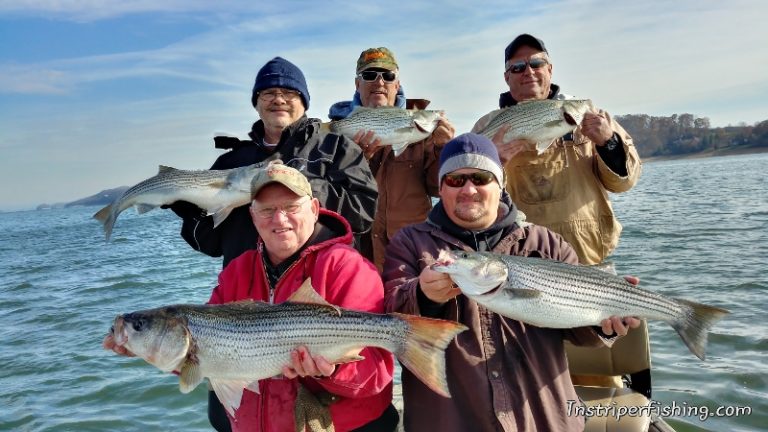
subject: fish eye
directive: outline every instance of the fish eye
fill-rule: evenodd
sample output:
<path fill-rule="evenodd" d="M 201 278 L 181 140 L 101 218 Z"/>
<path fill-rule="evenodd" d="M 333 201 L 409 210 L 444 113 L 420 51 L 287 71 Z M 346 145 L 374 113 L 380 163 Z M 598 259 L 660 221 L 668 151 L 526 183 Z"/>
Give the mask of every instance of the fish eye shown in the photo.
<path fill-rule="evenodd" d="M 143 330 L 147 325 L 147 320 L 144 318 L 138 318 L 138 319 L 132 322 L 132 326 L 135 331 L 139 332 Z"/>

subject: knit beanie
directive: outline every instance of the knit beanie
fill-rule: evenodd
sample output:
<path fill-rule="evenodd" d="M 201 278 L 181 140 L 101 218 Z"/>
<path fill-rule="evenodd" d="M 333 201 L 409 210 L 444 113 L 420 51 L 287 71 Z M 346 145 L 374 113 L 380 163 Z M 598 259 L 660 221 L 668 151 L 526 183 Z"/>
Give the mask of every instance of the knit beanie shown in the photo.
<path fill-rule="evenodd" d="M 264 65 L 257 74 L 252 95 L 252 105 L 256 108 L 258 92 L 266 89 L 276 87 L 290 89 L 299 92 L 306 111 L 309 107 L 309 101 L 310 97 L 304 75 L 299 68 L 290 62 L 280 57 L 275 57 Z"/>
<path fill-rule="evenodd" d="M 462 168 L 475 168 L 491 172 L 495 177 L 499 185 L 503 187 L 504 171 L 496 148 L 492 141 L 486 137 L 475 133 L 465 133 L 454 138 L 447 143 L 442 150 L 440 156 L 440 165 L 438 178 L 441 182 L 445 175 Z"/>

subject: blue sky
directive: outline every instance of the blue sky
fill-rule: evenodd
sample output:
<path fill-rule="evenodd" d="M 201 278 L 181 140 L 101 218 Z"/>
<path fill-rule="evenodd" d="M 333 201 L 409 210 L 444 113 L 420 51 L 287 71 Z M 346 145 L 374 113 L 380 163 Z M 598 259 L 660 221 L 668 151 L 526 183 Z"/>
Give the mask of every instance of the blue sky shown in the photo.
<path fill-rule="evenodd" d="M 589 98 L 612 114 L 645 113 L 655 115 L 687 113 L 710 118 L 713 127 L 768 120 L 768 29 L 768 3 L 759 1 L 544 1 L 540 2 L 390 1 L 289 1 L 283 2 L 176 0 L 159 2 L 152 0 L 0 0 L 0 211 L 27 209 L 42 203 L 68 202 L 113 187 L 133 184 L 156 173 L 159 164 L 188 169 L 207 169 L 220 152 L 213 147 L 212 136 L 223 133 L 244 138 L 257 117 L 249 102 L 253 80 L 259 67 L 277 54 L 291 60 L 304 71 L 311 92 L 309 115 L 325 119 L 331 103 L 352 97 L 355 61 L 363 48 L 389 46 L 397 56 L 407 96 L 432 99 L 431 108 L 444 109 L 460 133 L 469 130 L 476 119 L 494 108 L 503 89 L 503 48 L 518 33 L 529 32 L 545 40 L 554 64 L 553 79 L 569 94 Z"/>

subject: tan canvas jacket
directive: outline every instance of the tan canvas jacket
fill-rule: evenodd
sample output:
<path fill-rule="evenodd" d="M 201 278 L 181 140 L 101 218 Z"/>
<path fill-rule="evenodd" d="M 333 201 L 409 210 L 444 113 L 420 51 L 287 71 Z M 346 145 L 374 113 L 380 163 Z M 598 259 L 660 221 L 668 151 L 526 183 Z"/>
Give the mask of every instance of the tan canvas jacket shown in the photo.
<path fill-rule="evenodd" d="M 621 176 L 613 172 L 598 155 L 592 142 L 581 133 L 581 126 L 573 134 L 573 140 L 557 139 L 542 155 L 537 155 L 534 145 L 512 158 L 505 166 L 506 184 L 513 201 L 526 216 L 528 221 L 548 228 L 560 234 L 576 250 L 581 264 L 596 264 L 602 262 L 617 246 L 622 227 L 616 218 L 608 196 L 608 192 L 619 193 L 631 189 L 638 180 L 641 172 L 641 162 L 631 137 L 608 113 L 603 112 L 609 120 L 612 128 L 621 138 L 626 158 L 626 176 Z M 477 124 L 483 124 L 483 118 Z"/>

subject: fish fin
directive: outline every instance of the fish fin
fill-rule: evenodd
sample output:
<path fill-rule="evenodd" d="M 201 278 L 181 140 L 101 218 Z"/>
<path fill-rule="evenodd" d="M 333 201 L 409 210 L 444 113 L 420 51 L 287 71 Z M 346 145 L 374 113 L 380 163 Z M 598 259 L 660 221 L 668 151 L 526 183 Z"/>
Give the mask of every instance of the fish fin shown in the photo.
<path fill-rule="evenodd" d="M 213 221 L 213 227 L 215 228 L 223 222 L 229 215 L 233 209 L 233 207 L 226 207 L 219 209 L 215 210 L 212 215 Z"/>
<path fill-rule="evenodd" d="M 188 393 L 195 389 L 203 380 L 203 377 L 198 363 L 193 361 L 187 360 L 181 368 L 179 375 L 179 385 L 181 393 Z"/>
<path fill-rule="evenodd" d="M 142 203 L 138 203 L 134 205 L 138 214 L 143 214 L 148 212 L 158 207 L 157 205 Z"/>
<path fill-rule="evenodd" d="M 258 382 L 237 381 L 227 380 L 219 380 L 209 379 L 212 388 L 220 401 L 229 414 L 234 416 L 241 403 L 243 392 L 243 390 L 247 388 L 252 391 L 255 389 L 258 394 Z"/>
<path fill-rule="evenodd" d="M 335 364 L 343 364 L 355 362 L 365 360 L 365 357 L 360 355 L 346 355 L 332 361 Z"/>
<path fill-rule="evenodd" d="M 708 337 L 708 332 L 712 326 L 730 312 L 724 309 L 698 303 L 683 299 L 675 299 L 682 307 L 684 311 L 684 319 L 671 325 L 676 330 L 683 341 L 686 345 L 699 359 L 704 360 Z"/>
<path fill-rule="evenodd" d="M 615 267 L 615 263 L 614 263 L 610 261 L 604 261 L 604 262 L 597 264 L 587 266 L 604 272 L 610 274 L 617 275 L 616 269 Z"/>
<path fill-rule="evenodd" d="M 553 142 L 554 141 L 541 141 L 536 143 L 537 154 L 540 155 L 547 149 L 550 147 Z"/>
<path fill-rule="evenodd" d="M 311 284 L 311 278 L 307 278 L 302 284 L 297 291 L 293 292 L 287 300 L 288 302 L 297 303 L 315 304 L 334 308 L 339 316 L 341 316 L 341 309 L 337 306 L 330 304 L 318 293 L 314 289 Z"/>
<path fill-rule="evenodd" d="M 534 298 L 539 296 L 543 293 L 539 290 L 526 288 L 517 288 L 511 287 L 507 285 L 503 287 L 504 293 L 508 296 L 514 298 Z"/>
<path fill-rule="evenodd" d="M 329 122 L 321 122 L 320 126 L 319 131 L 321 135 L 326 135 L 330 133 L 331 133 L 331 126 L 333 122 L 333 121 Z"/>
<path fill-rule="evenodd" d="M 173 172 L 174 171 L 178 171 L 177 169 L 169 166 L 159 165 L 158 174 L 165 173 Z"/>
<path fill-rule="evenodd" d="M 106 238 L 106 241 L 109 241 L 113 228 L 117 216 L 115 213 L 113 216 L 113 210 L 115 204 L 114 202 L 97 211 L 92 217 L 102 223 Z"/>
<path fill-rule="evenodd" d="M 404 152 L 407 147 L 408 147 L 408 143 L 406 142 L 402 142 L 404 143 L 396 143 L 392 145 L 393 153 L 395 157 L 397 157 Z"/>
<path fill-rule="evenodd" d="M 389 314 L 405 322 L 408 327 L 403 345 L 399 347 L 396 353 L 398 360 L 431 389 L 442 396 L 450 397 L 445 371 L 445 349 L 453 340 L 457 334 L 467 329 L 467 327 L 457 322 L 427 318 L 420 316 L 396 313 Z"/>

